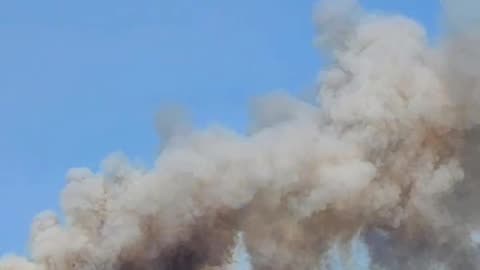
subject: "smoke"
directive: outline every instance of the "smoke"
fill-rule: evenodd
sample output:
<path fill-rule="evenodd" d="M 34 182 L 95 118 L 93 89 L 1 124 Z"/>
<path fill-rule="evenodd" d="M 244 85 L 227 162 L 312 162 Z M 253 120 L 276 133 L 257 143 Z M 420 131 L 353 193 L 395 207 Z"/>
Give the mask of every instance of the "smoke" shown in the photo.
<path fill-rule="evenodd" d="M 320 4 L 315 16 L 318 31 L 317 44 L 331 59 L 331 66 L 320 74 L 316 105 L 278 93 L 257 99 L 252 110 L 253 124 L 249 135 L 238 134 L 220 127 L 191 132 L 186 125 L 170 121 L 165 112 L 159 116 L 159 132 L 167 140 L 153 167 L 147 170 L 131 165 L 126 157 L 113 155 L 105 160 L 97 173 L 85 168 L 70 169 L 61 199 L 65 223 L 60 223 L 53 212 L 39 214 L 32 223 L 29 259 L 9 256 L 0 261 L 0 270 L 113 270 L 228 269 L 239 233 L 255 270 L 319 269 L 328 268 L 325 258 L 333 247 L 348 252 L 349 243 L 359 235 L 369 245 L 372 268 L 391 269 L 479 269 L 476 247 L 470 236 L 480 226 L 478 170 L 479 143 L 480 77 L 478 73 L 480 62 L 479 36 L 470 25 L 449 23 L 459 16 L 450 14 L 445 21 L 451 26 L 437 46 L 429 45 L 425 31 L 418 23 L 405 17 L 368 14 L 354 0 Z M 174 117 L 185 119 L 180 113 Z"/>

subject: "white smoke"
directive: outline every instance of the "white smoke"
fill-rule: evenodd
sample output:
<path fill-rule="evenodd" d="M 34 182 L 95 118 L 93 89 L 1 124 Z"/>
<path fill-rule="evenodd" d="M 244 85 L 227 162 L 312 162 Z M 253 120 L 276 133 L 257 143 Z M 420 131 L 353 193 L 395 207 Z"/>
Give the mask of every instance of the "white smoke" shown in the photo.
<path fill-rule="evenodd" d="M 166 137 L 182 136 L 176 140 L 169 140 L 160 153 L 153 168 L 146 170 L 131 165 L 125 156 L 113 155 L 107 159 L 98 173 L 85 168 L 71 169 L 67 175 L 68 184 L 62 194 L 62 205 L 66 222 L 62 225 L 52 212 L 40 214 L 33 222 L 31 234 L 31 257 L 27 259 L 10 256 L 0 261 L 0 270 L 27 270 L 228 269 L 237 236 L 241 232 L 254 270 L 316 269 L 329 266 L 321 261 L 333 246 L 344 248 L 360 233 L 370 247 L 373 266 L 389 269 L 429 269 L 434 265 L 448 269 L 478 269 L 475 262 L 476 253 L 470 238 L 471 231 L 480 224 L 474 212 L 477 192 L 459 204 L 460 189 L 479 189 L 473 169 L 477 154 L 465 155 L 471 141 L 471 130 L 479 123 L 480 91 L 475 60 L 480 51 L 465 35 L 454 35 L 436 48 L 429 47 L 425 31 L 419 24 L 405 17 L 367 14 L 355 1 L 341 1 L 341 4 L 321 5 L 315 20 L 318 26 L 318 44 L 331 55 L 332 65 L 321 74 L 316 106 L 279 93 L 258 99 L 254 106 L 252 132 L 247 137 L 219 127 L 185 133 L 186 125 L 176 125 L 160 115 L 159 131 Z"/>

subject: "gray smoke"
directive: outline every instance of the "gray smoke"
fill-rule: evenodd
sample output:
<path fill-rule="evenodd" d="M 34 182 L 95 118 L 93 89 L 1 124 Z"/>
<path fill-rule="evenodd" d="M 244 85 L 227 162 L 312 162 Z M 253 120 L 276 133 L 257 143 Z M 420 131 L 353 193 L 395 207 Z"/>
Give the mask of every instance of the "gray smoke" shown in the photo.
<path fill-rule="evenodd" d="M 32 223 L 29 259 L 9 255 L 0 261 L 0 270 L 113 270 L 228 269 L 238 235 L 241 231 L 254 270 L 300 270 L 329 268 L 323 261 L 333 246 L 347 250 L 350 242 L 360 233 L 369 247 L 373 269 L 478 269 L 478 253 L 470 235 L 480 226 L 478 170 L 480 107 L 480 37 L 472 25 L 476 20 L 456 24 L 462 16 L 453 0 L 444 3 L 446 9 L 444 39 L 434 46 L 429 45 L 425 31 L 418 23 L 405 17 L 370 14 L 352 0 L 322 2 L 314 15 L 318 30 L 317 45 L 331 58 L 331 66 L 321 73 L 315 102 L 306 102 L 279 92 L 257 99 L 252 110 L 252 132 L 245 136 L 220 127 L 191 131 L 186 124 L 169 121 L 167 111 L 159 115 L 158 131 L 167 140 L 153 167 L 147 170 L 133 166 L 125 157 L 113 155 L 103 162 L 101 171 L 93 172 L 87 168 L 70 169 L 61 199 L 65 223 L 60 223 L 53 212 L 39 214 Z M 176 117 L 186 119 L 179 112 Z"/>

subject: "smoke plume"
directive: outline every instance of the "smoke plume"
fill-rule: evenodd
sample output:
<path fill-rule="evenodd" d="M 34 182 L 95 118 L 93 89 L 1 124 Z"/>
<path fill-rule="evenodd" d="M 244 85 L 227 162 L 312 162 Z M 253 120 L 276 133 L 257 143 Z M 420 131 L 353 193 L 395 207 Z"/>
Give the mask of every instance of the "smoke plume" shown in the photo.
<path fill-rule="evenodd" d="M 367 13 L 353 0 L 321 2 L 315 13 L 317 29 L 316 43 L 331 63 L 319 76 L 316 102 L 306 102 L 279 92 L 256 99 L 252 111 L 252 129 L 246 136 L 217 126 L 195 132 L 160 115 L 159 132 L 168 139 L 152 168 L 147 170 L 131 165 L 126 157 L 117 154 L 107 157 L 98 173 L 86 168 L 71 169 L 66 176 L 67 184 L 60 197 L 65 223 L 60 223 L 54 213 L 46 212 L 36 216 L 31 227 L 30 257 L 6 256 L 0 262 L 0 270 L 188 270 L 227 269 L 240 232 L 254 270 L 303 270 L 328 268 L 323 262 L 333 245 L 348 252 L 349 243 L 359 234 L 368 246 L 373 269 L 479 269 L 477 249 L 470 236 L 480 226 L 478 168 L 480 138 L 480 37 L 471 23 L 455 24 L 461 16 L 458 11 L 452 12 L 453 0 L 446 3 L 445 32 L 441 41 L 432 46 L 422 26 L 408 18 Z"/>

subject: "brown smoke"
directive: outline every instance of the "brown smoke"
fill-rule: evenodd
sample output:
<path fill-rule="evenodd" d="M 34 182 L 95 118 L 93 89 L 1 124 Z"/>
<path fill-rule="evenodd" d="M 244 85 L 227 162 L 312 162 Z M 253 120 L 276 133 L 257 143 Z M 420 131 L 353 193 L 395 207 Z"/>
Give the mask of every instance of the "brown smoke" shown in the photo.
<path fill-rule="evenodd" d="M 105 160 L 99 173 L 85 168 L 71 169 L 67 175 L 67 184 L 61 198 L 66 222 L 60 225 L 54 213 L 47 212 L 35 217 L 31 231 L 31 258 L 9 256 L 0 261 L 0 270 L 188 270 L 227 269 L 240 231 L 255 270 L 303 270 L 328 268 L 324 262 L 328 251 L 335 245 L 347 251 L 351 240 L 360 234 L 369 247 L 373 269 L 479 269 L 476 247 L 470 235 L 480 226 L 478 174 L 480 106 L 480 37 L 471 23 L 456 24 L 460 15 L 446 11 L 445 21 L 448 27 L 443 40 L 434 46 L 429 45 L 424 28 L 406 17 L 368 14 L 353 0 L 322 2 L 314 15 L 318 31 L 317 44 L 331 60 L 331 66 L 320 74 L 316 106 L 278 92 L 257 99 L 252 110 L 253 120 L 251 135 L 243 135 L 218 127 L 193 132 L 184 121 L 180 124 L 161 114 L 158 119 L 159 134 L 168 138 L 152 169 L 147 170 L 137 168 L 121 155 L 113 155 Z M 176 113 L 177 118 L 185 119 L 184 114 Z M 450 8 L 454 0 L 444 6 Z"/>

